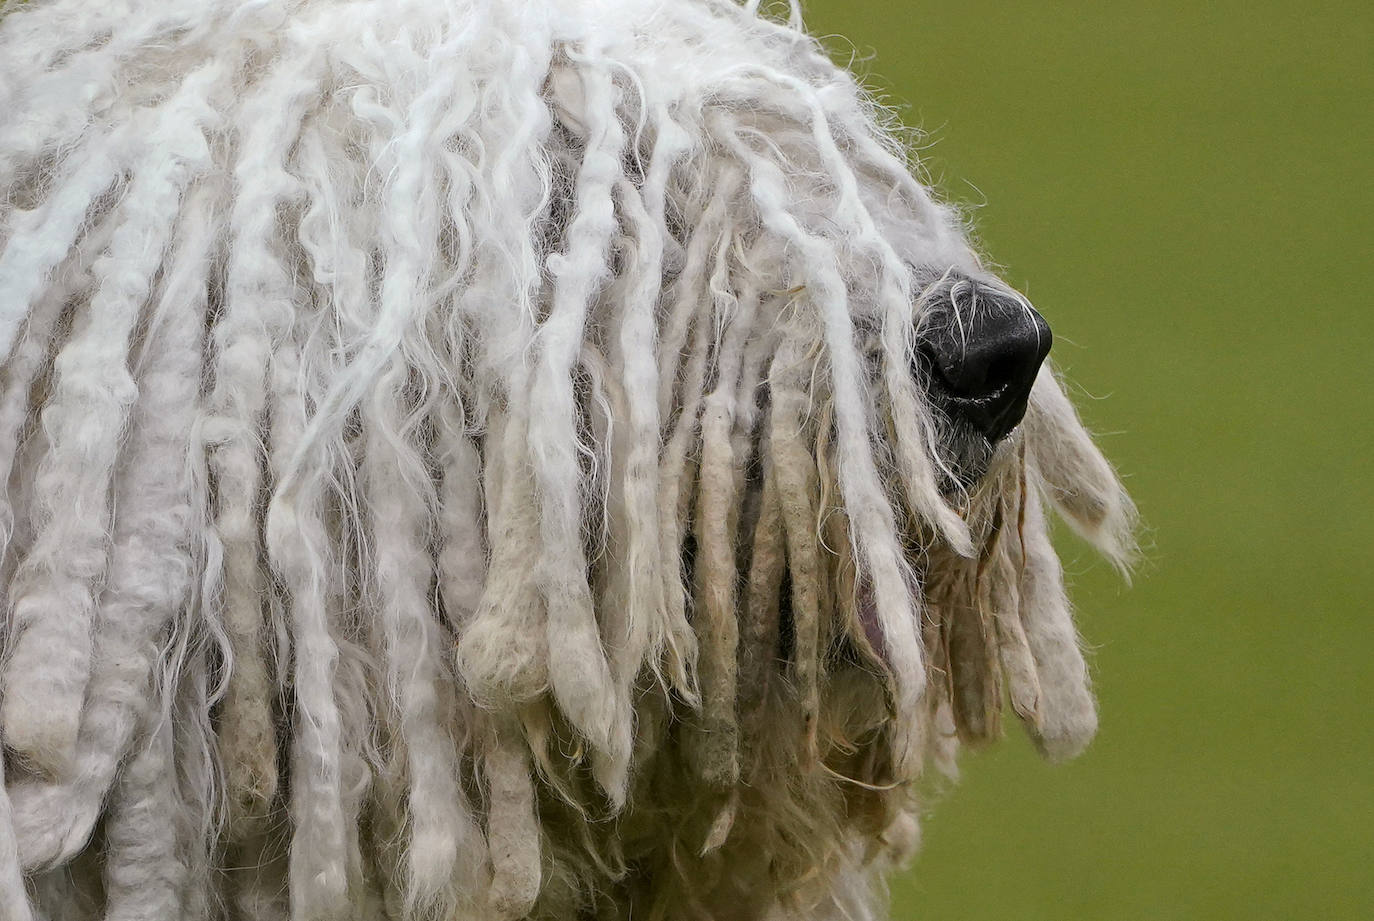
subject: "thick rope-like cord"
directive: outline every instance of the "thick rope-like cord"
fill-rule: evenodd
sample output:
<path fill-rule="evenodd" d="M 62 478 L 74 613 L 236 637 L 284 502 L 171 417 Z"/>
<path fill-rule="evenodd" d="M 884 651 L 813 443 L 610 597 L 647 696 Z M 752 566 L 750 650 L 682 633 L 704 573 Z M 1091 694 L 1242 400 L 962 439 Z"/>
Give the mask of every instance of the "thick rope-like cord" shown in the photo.
<path fill-rule="evenodd" d="M 49 867 L 68 860 L 86 845 L 138 726 L 163 716 L 153 704 L 155 653 L 188 599 L 193 565 L 190 543 L 195 510 L 188 468 L 202 358 L 203 326 L 189 306 L 205 302 L 215 214 L 208 189 L 199 189 L 180 232 L 184 260 L 166 276 L 144 347 L 146 356 L 136 378 L 146 397 L 138 404 L 122 474 L 116 485 L 111 574 L 101 596 L 96 626 L 97 652 L 75 752 L 73 775 L 58 782 L 21 784 L 12 791 L 15 825 L 25 863 L 31 867 Z"/>
<path fill-rule="evenodd" d="M 527 750 L 519 739 L 518 730 L 512 723 L 498 727 L 483 761 L 488 785 L 488 816 L 487 835 L 491 856 L 493 878 L 490 891 L 490 905 L 501 919 L 517 919 L 529 913 L 539 893 L 541 881 L 540 849 L 532 768 Z"/>
<path fill-rule="evenodd" d="M 1125 572 L 1135 557 L 1136 510 L 1122 489 L 1113 469 L 1087 434 L 1074 408 L 1048 368 L 1040 373 L 1033 388 L 1024 426 L 1029 462 L 1039 473 L 1046 496 L 1077 531 Z"/>
<path fill-rule="evenodd" d="M 1041 501 L 1033 489 L 1027 497 L 1022 534 L 1024 558 L 1019 581 L 1020 616 L 1036 667 L 1041 694 L 1040 724 L 1032 724 L 1033 737 L 1046 756 L 1059 761 L 1080 753 L 1096 733 L 1097 713 L 1089 682 L 1088 668 L 1079 646 L 1062 580 L 1062 568 L 1049 540 Z"/>
<path fill-rule="evenodd" d="M 214 530 L 223 556 L 222 583 L 211 590 L 223 600 L 222 616 L 234 662 L 224 700 L 221 727 L 228 783 L 230 835 L 237 839 L 258 835 L 278 788 L 276 731 L 271 706 L 276 691 L 266 652 L 266 575 L 262 570 L 258 515 L 264 493 L 260 428 L 268 403 L 268 379 L 272 350 L 290 332 L 289 282 L 274 250 L 273 214 L 297 189 L 282 165 L 304 111 L 312 104 L 321 54 L 307 52 L 288 56 L 243 104 L 242 116 L 249 129 L 235 178 L 239 190 L 230 219 L 230 245 L 223 314 L 213 329 L 216 363 L 205 428 L 219 508 Z"/>
<path fill-rule="evenodd" d="M 771 405 L 769 441 L 772 454 L 772 477 L 785 538 L 787 570 L 790 578 L 793 631 L 792 682 L 801 705 L 806 757 L 818 759 L 817 740 L 823 648 L 821 618 L 822 577 L 818 527 L 819 481 L 815 462 L 809 447 L 808 400 L 802 386 L 811 374 L 810 363 L 794 338 L 787 338 L 774 358 L 769 382 Z"/>
<path fill-rule="evenodd" d="M 698 668 L 702 703 L 700 717 L 688 753 L 706 784 L 726 790 L 738 780 L 738 727 L 735 713 L 738 630 L 736 553 L 740 476 L 746 458 L 737 456 L 731 437 L 736 423 L 739 376 L 747 342 L 760 306 L 761 294 L 753 284 L 734 298 L 718 300 L 714 307 L 718 316 L 729 317 L 715 365 L 717 379 L 703 406 L 701 425 L 701 458 L 693 523 L 696 537 L 695 595 L 697 606 L 694 615 L 700 646 Z"/>
<path fill-rule="evenodd" d="M 550 313 L 538 331 L 538 361 L 530 384 L 530 412 L 539 421 L 528 429 L 531 460 L 541 501 L 540 532 L 541 555 L 537 567 L 537 583 L 547 606 L 550 680 L 556 700 L 570 721 L 592 745 L 619 762 L 631 754 L 614 730 L 614 684 L 597 629 L 580 534 L 580 477 L 577 458 L 576 410 L 570 379 L 584 332 L 589 301 L 608 275 L 606 255 L 615 227 L 613 190 L 625 144 L 624 130 L 614 117 L 614 90 L 607 68 L 589 48 L 582 70 L 582 88 L 586 101 L 588 139 L 577 176 L 566 252 L 549 259 L 554 288 Z"/>
<path fill-rule="evenodd" d="M 16 450 L 0 455 L 0 529 L 6 566 L 14 564 L 12 541 L 23 522 L 16 521 L 15 506 L 17 498 L 9 484 L 22 452 L 26 426 L 32 426 L 30 403 L 35 382 L 51 362 L 54 337 L 60 335 L 61 320 L 72 299 L 92 283 L 91 266 L 97 255 L 107 247 L 116 222 L 107 214 L 98 219 L 55 273 L 52 285 L 32 309 L 13 351 L 0 376 L 0 441 L 16 446 Z"/>
<path fill-rule="evenodd" d="M 222 75 L 224 65 L 215 61 L 192 74 L 166 106 L 147 112 L 150 145 L 160 153 L 147 168 L 134 175 L 122 221 L 112 235 L 109 252 L 95 265 L 97 290 L 78 334 L 60 351 L 55 364 L 54 397 L 42 416 L 51 449 L 34 485 L 42 521 L 32 550 L 16 572 L 11 592 L 14 606 L 3 704 L 0 709 L 7 744 L 51 776 L 62 778 L 72 769 L 92 658 L 91 639 L 97 601 L 93 590 L 108 566 L 108 491 L 120 433 L 139 392 L 126 365 L 130 339 L 170 234 L 186 183 L 209 165 L 210 155 L 203 128 L 217 117 L 205 93 Z"/>
<path fill-rule="evenodd" d="M 172 726 L 158 714 L 149 714 L 148 733 L 124 771 L 114 792 L 105 831 L 107 855 L 104 874 L 107 897 L 106 917 L 110 921 L 141 921 L 152 917 L 173 918 L 181 916 L 184 907 L 183 894 L 188 874 L 184 852 L 179 851 L 177 824 L 166 819 L 180 811 L 177 793 Z"/>
<path fill-rule="evenodd" d="M 444 715 L 438 688 L 452 681 L 442 652 L 443 636 L 429 596 L 430 570 L 426 541 L 428 520 L 426 472 L 413 452 L 401 452 L 395 445 L 405 444 L 402 434 L 388 429 L 409 414 L 396 395 L 404 370 L 397 364 L 382 384 L 393 393 L 377 400 L 377 416 L 367 420 L 365 473 L 374 540 L 377 613 L 382 633 L 390 697 L 399 711 L 399 727 L 406 747 L 410 830 L 408 875 L 414 901 L 428 903 L 453 896 L 446 895 L 467 827 L 458 782 L 455 744 L 441 721 Z M 416 489 L 416 481 L 425 481 L 425 489 Z"/>

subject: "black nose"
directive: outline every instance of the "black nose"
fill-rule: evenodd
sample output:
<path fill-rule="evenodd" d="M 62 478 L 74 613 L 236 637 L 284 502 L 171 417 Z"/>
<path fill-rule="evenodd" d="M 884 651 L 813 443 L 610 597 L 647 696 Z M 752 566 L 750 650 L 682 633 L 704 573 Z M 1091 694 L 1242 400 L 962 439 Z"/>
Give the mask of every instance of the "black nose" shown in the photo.
<path fill-rule="evenodd" d="M 1036 375 L 1052 344 L 1051 330 L 1045 321 L 1022 297 L 963 280 L 952 287 L 950 298 L 930 311 L 921 324 L 917 347 L 927 367 L 934 402 L 952 416 L 960 417 L 993 443 L 1005 437 L 1022 420 Z"/>

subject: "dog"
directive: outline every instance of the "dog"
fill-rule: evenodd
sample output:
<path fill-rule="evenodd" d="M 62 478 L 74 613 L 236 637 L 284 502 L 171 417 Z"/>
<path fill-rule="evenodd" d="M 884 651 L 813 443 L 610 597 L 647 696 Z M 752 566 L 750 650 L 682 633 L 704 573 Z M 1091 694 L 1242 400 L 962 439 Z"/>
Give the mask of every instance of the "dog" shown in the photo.
<path fill-rule="evenodd" d="M 952 769 L 957 748 L 998 737 L 1005 700 L 1048 758 L 1072 757 L 1092 739 L 1097 715 L 1047 523 L 1050 509 L 1123 569 L 1132 560 L 1133 507 L 1046 363 L 1053 336 L 1042 315 L 986 267 L 959 213 L 927 188 L 894 120 L 803 29 L 795 6 L 777 15 L 722 0 L 29 0 L 0 12 L 0 565 L 6 615 L 0 681 L 0 919 L 879 919 L 886 913 L 883 878 L 916 848 L 920 779 Z"/>

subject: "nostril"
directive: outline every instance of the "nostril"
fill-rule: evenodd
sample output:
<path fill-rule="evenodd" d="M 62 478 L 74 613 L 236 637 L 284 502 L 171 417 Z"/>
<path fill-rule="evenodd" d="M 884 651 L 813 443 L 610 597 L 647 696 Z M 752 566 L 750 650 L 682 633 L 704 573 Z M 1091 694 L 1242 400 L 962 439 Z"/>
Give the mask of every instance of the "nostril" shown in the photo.
<path fill-rule="evenodd" d="M 961 351 L 924 349 L 940 380 L 951 396 L 963 399 L 975 400 L 993 397 L 1024 376 L 1030 356 L 1013 348 L 1008 348 L 1002 343 L 993 343 L 993 347 L 971 343 Z"/>
<path fill-rule="evenodd" d="M 988 395 L 994 395 L 1003 390 L 1015 379 L 1021 375 L 1017 367 L 1022 363 L 1017 356 L 1007 355 L 999 355 L 993 359 L 982 376 L 982 391 Z"/>

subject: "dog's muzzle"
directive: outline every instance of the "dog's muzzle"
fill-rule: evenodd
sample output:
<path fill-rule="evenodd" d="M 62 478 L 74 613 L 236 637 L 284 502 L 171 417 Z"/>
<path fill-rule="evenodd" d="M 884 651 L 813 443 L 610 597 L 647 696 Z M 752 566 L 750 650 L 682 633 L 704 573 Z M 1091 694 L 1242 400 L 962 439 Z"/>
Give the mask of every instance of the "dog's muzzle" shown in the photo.
<path fill-rule="evenodd" d="M 974 286 L 971 297 L 955 297 L 937 303 L 921 324 L 917 339 L 918 363 L 922 364 L 932 403 L 955 424 L 962 422 L 993 444 L 1006 437 L 1023 418 L 1038 370 L 1050 351 L 1053 336 L 1044 318 L 1020 297 L 1006 297 L 963 279 L 962 284 Z"/>

